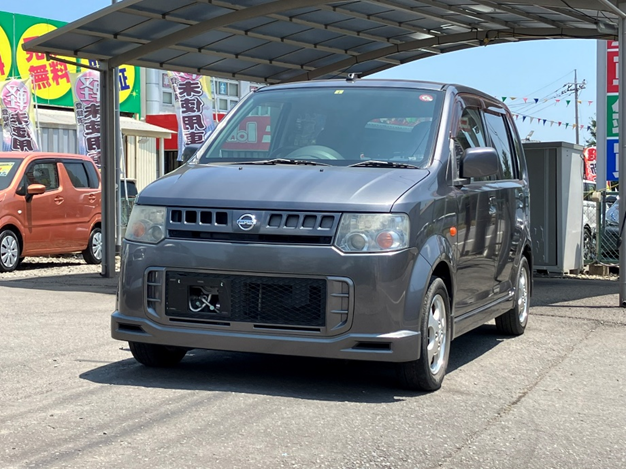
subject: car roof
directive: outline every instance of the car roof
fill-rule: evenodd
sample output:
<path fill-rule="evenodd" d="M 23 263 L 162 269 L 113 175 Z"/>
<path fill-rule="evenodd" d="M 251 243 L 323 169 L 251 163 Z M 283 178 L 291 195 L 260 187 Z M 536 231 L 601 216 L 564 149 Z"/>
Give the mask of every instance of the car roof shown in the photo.
<path fill-rule="evenodd" d="M 37 158 L 47 158 L 70 159 L 74 159 L 87 160 L 91 161 L 90 157 L 84 155 L 64 153 L 46 152 L 24 152 L 11 151 L 7 152 L 0 152 L 0 158 L 23 159 L 23 160 Z"/>
<path fill-rule="evenodd" d="M 395 88 L 416 89 L 434 91 L 445 91 L 450 89 L 454 89 L 460 93 L 471 93 L 491 101 L 495 101 L 495 98 L 479 90 L 459 84 L 412 80 L 390 79 L 367 79 L 339 80 L 320 80 L 306 81 L 272 85 L 260 88 L 255 92 L 266 92 L 270 90 L 285 89 L 324 88 L 332 88 L 352 86 L 378 88 Z"/>

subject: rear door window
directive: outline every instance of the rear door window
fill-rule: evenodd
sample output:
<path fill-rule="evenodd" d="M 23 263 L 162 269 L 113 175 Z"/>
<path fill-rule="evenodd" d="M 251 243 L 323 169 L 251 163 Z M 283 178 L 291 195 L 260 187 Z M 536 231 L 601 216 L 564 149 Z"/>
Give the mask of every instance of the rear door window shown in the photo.
<path fill-rule="evenodd" d="M 89 188 L 89 178 L 85 167 L 82 162 L 78 161 L 79 162 L 62 162 L 68 174 L 70 180 L 73 186 L 78 189 L 82 189 Z"/>

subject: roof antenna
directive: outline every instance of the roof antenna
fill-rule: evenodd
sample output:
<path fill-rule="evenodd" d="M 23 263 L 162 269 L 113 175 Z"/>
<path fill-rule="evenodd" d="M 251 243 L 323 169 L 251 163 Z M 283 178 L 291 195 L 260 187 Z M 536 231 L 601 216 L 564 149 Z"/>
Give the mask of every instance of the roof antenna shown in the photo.
<path fill-rule="evenodd" d="M 351 82 L 352 82 L 359 78 L 360 73 L 349 73 L 347 76 L 346 81 Z"/>

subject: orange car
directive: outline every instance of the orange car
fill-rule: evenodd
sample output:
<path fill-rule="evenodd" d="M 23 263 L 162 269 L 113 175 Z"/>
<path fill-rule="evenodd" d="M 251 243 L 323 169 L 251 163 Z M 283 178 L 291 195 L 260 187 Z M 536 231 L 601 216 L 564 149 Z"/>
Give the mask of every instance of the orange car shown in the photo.
<path fill-rule="evenodd" d="M 52 255 L 76 252 L 81 252 L 87 263 L 96 264 L 101 262 L 102 254 L 100 174 L 92 160 L 87 156 L 42 152 L 32 153 L 0 152 L 0 272 L 14 271 L 25 256 Z"/>

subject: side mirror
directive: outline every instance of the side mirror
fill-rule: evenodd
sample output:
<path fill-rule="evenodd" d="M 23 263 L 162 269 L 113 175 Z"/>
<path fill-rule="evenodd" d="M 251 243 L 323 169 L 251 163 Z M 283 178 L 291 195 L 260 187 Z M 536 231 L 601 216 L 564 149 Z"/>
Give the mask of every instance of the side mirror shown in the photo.
<path fill-rule="evenodd" d="M 476 147 L 466 149 L 462 158 L 460 174 L 462 178 L 478 178 L 490 176 L 496 174 L 499 168 L 499 157 L 497 151 L 491 147 Z"/>
<path fill-rule="evenodd" d="M 31 196 L 34 195 L 39 195 L 45 193 L 46 189 L 46 187 L 42 184 L 30 184 L 27 188 L 27 195 Z"/>

